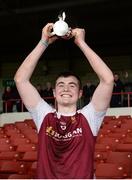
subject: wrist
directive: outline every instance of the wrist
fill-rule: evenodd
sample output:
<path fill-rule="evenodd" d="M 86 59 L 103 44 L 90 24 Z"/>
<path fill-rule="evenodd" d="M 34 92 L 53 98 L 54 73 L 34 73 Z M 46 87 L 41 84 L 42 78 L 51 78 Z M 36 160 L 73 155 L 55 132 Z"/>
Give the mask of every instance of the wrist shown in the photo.
<path fill-rule="evenodd" d="M 76 41 L 75 39 L 75 44 L 79 47 L 83 46 L 83 45 L 87 43 L 83 40 L 80 40 Z"/>
<path fill-rule="evenodd" d="M 43 46 L 47 48 L 49 44 L 47 40 L 45 40 L 41 39 L 40 42 Z"/>

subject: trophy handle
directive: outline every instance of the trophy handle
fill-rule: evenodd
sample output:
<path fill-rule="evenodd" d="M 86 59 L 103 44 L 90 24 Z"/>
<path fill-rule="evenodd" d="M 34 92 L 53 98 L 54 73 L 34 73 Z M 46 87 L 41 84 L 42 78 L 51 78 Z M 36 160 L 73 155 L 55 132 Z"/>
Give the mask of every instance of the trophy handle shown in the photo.
<path fill-rule="evenodd" d="M 64 11 L 61 16 L 61 14 L 58 15 L 58 19 L 61 20 L 63 20 L 64 21 L 66 17 L 66 15 Z"/>
<path fill-rule="evenodd" d="M 62 20 L 64 21 L 66 17 L 66 15 L 64 11 L 62 14 Z"/>
<path fill-rule="evenodd" d="M 54 31 L 49 34 L 54 35 L 55 35 L 55 32 Z"/>

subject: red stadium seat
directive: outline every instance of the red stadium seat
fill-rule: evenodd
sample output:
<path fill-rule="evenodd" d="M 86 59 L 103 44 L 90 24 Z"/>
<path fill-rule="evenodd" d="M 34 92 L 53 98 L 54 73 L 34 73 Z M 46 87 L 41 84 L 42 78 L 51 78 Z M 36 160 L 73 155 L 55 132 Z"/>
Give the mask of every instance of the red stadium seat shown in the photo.
<path fill-rule="evenodd" d="M 25 161 L 37 161 L 37 151 L 27 151 L 29 152 L 25 152 L 22 160 Z"/>
<path fill-rule="evenodd" d="M 31 175 L 27 174 L 12 174 L 10 175 L 9 175 L 8 179 L 32 179 L 35 178 Z"/>
<path fill-rule="evenodd" d="M 107 145 L 109 144 L 104 144 L 96 143 L 95 147 L 95 151 L 98 152 L 103 152 L 114 151 L 116 148 L 116 146 L 112 144 Z"/>
<path fill-rule="evenodd" d="M 111 129 L 113 128 L 109 129 L 105 128 L 107 129 L 104 128 L 103 130 L 103 127 L 101 130 L 100 128 L 98 135 L 100 134 L 104 136 L 108 136 L 110 132 L 111 133 L 114 133 L 116 131 L 114 130 L 118 128 Z"/>
<path fill-rule="evenodd" d="M 0 146 L 6 144 L 10 144 L 11 142 L 9 138 L 3 138 L 5 137 L 1 138 L 0 139 Z"/>
<path fill-rule="evenodd" d="M 29 174 L 35 178 L 36 178 L 37 165 L 37 161 L 35 161 L 35 163 L 34 161 L 29 169 L 28 174 Z"/>
<path fill-rule="evenodd" d="M 20 133 L 16 134 L 13 133 L 10 137 L 10 140 L 13 141 L 15 140 L 13 139 L 20 138 L 26 138 L 24 134 Z"/>
<path fill-rule="evenodd" d="M 130 177 L 131 173 L 132 159 L 132 153 L 130 152 L 111 152 L 113 151 L 109 152 L 106 160 L 107 163 L 119 163 L 117 164 L 121 163 L 120 164 L 125 166 L 125 170 L 127 171 L 125 171 L 128 177 Z"/>
<path fill-rule="evenodd" d="M 0 133 L 0 138 L 7 138 L 8 137 L 7 134 L 3 133 Z"/>
<path fill-rule="evenodd" d="M 15 126 L 19 129 L 26 129 L 27 128 L 28 129 L 29 128 L 28 124 L 23 121 L 22 122 L 20 121 L 16 122 L 15 121 Z"/>
<path fill-rule="evenodd" d="M 129 115 L 119 115 L 118 119 L 131 119 L 132 117 Z"/>
<path fill-rule="evenodd" d="M 22 174 L 26 174 L 28 169 L 26 165 L 27 164 L 21 163 L 23 162 L 13 161 L 4 161 L 1 166 L 0 171 L 0 173 L 15 173 Z"/>
<path fill-rule="evenodd" d="M 6 152 L 1 152 L 0 155 L 0 160 L 21 160 L 22 158 L 22 154 L 16 151 L 4 151 Z"/>
<path fill-rule="evenodd" d="M 31 128 L 36 129 L 36 126 L 33 120 L 34 119 L 26 119 L 23 121 L 27 124 L 29 125 L 27 126 L 33 127 Z"/>
<path fill-rule="evenodd" d="M 109 137 L 114 138 L 118 138 L 123 141 L 124 137 L 125 139 L 127 135 L 127 132 L 120 131 L 120 132 L 109 133 L 108 136 Z"/>
<path fill-rule="evenodd" d="M 127 177 L 127 174 L 125 172 L 125 167 L 119 164 L 107 163 L 99 163 L 98 165 L 97 163 L 95 174 L 97 179 L 123 179 Z"/>
<path fill-rule="evenodd" d="M 15 146 L 13 146 L 9 144 L 4 144 L 0 146 L 0 152 L 7 151 L 14 151 L 15 150 Z"/>
<path fill-rule="evenodd" d="M 107 122 L 108 121 L 109 122 L 111 120 L 115 120 L 116 118 L 116 116 L 105 116 L 103 121 Z"/>
<path fill-rule="evenodd" d="M 105 138 L 100 138 L 98 142 L 98 143 L 110 145 L 108 144 L 112 145 L 110 144 L 115 144 L 115 145 L 121 142 L 121 139 L 120 138 L 110 137 L 103 137 Z"/>
<path fill-rule="evenodd" d="M 5 132 L 4 128 L 2 127 L 0 127 L 0 138 L 4 138 L 8 137 Z"/>
<path fill-rule="evenodd" d="M 38 134 L 36 130 L 37 129 L 23 129 L 22 133 L 26 136 L 24 137 L 26 137 L 30 140 L 32 141 L 30 142 L 37 144 L 38 142 Z"/>
<path fill-rule="evenodd" d="M 123 152 L 132 152 L 132 144 L 127 144 L 121 143 L 123 144 L 118 144 L 117 148 L 116 146 L 116 151 Z"/>
<path fill-rule="evenodd" d="M 97 152 L 97 150 L 94 154 L 94 160 L 97 162 L 105 162 L 106 161 L 108 152 Z"/>
<path fill-rule="evenodd" d="M 15 137 L 17 138 L 12 138 L 12 141 L 11 141 L 14 146 L 16 146 L 27 143 L 28 145 L 31 141 L 29 139 L 21 137 Z"/>
<path fill-rule="evenodd" d="M 128 144 L 132 144 L 132 137 L 131 136 L 127 136 L 123 139 L 123 143 Z"/>
<path fill-rule="evenodd" d="M 106 122 L 108 123 L 104 123 L 102 126 L 103 129 L 103 126 L 107 125 L 111 125 L 115 126 L 120 127 L 122 123 L 122 121 L 117 119 L 113 119 L 115 120 L 110 120 Z"/>
<path fill-rule="evenodd" d="M 10 129 L 6 129 L 5 134 L 7 134 L 7 136 L 9 136 L 16 135 L 20 133 L 20 130 L 16 128 L 8 128 Z"/>
<path fill-rule="evenodd" d="M 38 150 L 37 149 L 37 146 L 34 144 L 30 144 L 24 143 L 26 144 L 19 144 L 17 147 L 17 151 L 20 152 L 34 151 Z"/>
<path fill-rule="evenodd" d="M 15 124 L 13 123 L 5 123 L 3 127 L 5 130 L 9 129 L 13 128 L 12 129 L 16 128 Z"/>
<path fill-rule="evenodd" d="M 112 131 L 117 128 L 118 128 L 118 126 L 115 122 L 115 124 L 111 123 L 113 124 L 108 123 L 110 124 L 104 124 L 102 127 L 103 130 L 112 130 Z"/>

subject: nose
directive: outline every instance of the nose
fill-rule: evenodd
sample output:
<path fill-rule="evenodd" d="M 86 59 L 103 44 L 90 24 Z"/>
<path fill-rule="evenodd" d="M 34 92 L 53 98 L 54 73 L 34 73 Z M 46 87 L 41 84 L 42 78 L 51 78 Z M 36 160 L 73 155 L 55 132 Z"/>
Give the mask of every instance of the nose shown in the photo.
<path fill-rule="evenodd" d="M 68 86 L 64 86 L 64 91 L 68 91 Z"/>

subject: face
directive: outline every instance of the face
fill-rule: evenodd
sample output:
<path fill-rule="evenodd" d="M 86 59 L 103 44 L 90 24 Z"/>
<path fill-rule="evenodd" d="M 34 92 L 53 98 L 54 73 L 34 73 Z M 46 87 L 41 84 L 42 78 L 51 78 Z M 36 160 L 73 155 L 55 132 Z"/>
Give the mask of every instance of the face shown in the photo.
<path fill-rule="evenodd" d="M 120 78 L 119 77 L 116 73 L 114 76 L 114 80 L 116 81 Z"/>
<path fill-rule="evenodd" d="M 49 90 L 51 87 L 51 83 L 49 82 L 47 82 L 46 85 Z"/>
<path fill-rule="evenodd" d="M 76 104 L 78 100 L 81 96 L 82 94 L 82 90 L 79 90 L 79 84 L 77 78 L 73 76 L 68 76 L 70 77 L 59 77 L 56 82 L 54 93 L 54 95 L 59 106 L 60 105 L 76 105 Z"/>
<path fill-rule="evenodd" d="M 41 90 L 41 86 L 39 85 L 38 84 L 36 88 L 38 89 L 36 90 Z"/>
<path fill-rule="evenodd" d="M 89 81 L 87 81 L 87 85 L 90 86 L 91 84 L 91 82 Z"/>
<path fill-rule="evenodd" d="M 7 90 L 8 92 L 12 90 L 11 89 L 8 85 L 6 88 L 6 92 Z"/>

